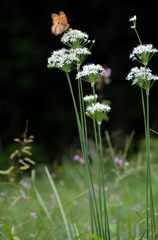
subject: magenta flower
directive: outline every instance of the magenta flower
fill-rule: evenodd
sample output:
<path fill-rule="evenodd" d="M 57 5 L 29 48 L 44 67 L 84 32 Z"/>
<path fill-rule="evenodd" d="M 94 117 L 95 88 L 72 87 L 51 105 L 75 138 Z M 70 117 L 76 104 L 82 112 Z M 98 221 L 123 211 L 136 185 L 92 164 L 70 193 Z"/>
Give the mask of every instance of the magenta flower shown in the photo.
<path fill-rule="evenodd" d="M 121 157 L 116 156 L 114 159 L 115 164 L 119 165 L 120 167 L 123 163 L 123 159 L 119 158 Z"/>
<path fill-rule="evenodd" d="M 106 67 L 104 67 L 103 74 L 104 80 L 109 79 L 111 76 L 112 70 L 110 68 Z"/>
<path fill-rule="evenodd" d="M 76 154 L 73 156 L 73 160 L 81 164 L 82 165 L 83 165 L 85 161 L 84 161 L 83 157 L 79 154 Z"/>

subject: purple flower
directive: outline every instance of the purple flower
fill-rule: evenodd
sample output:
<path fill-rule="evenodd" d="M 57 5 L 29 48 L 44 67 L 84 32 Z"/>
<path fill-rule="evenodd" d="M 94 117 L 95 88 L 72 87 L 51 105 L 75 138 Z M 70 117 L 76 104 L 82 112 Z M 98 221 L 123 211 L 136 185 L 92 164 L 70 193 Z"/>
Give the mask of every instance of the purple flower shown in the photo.
<path fill-rule="evenodd" d="M 30 189 L 31 185 L 32 184 L 28 181 L 23 179 L 19 182 L 20 184 L 20 185 L 26 189 Z"/>
<path fill-rule="evenodd" d="M 80 154 L 76 154 L 73 156 L 73 160 L 80 163 L 82 166 L 84 163 L 84 159 L 83 158 Z"/>
<path fill-rule="evenodd" d="M 107 79 L 109 79 L 111 75 L 112 71 L 110 68 L 106 67 L 105 67 L 103 71 L 103 74 L 104 80 Z"/>
<path fill-rule="evenodd" d="M 100 91 L 102 88 L 103 90 L 104 85 L 108 85 L 110 83 L 110 79 L 112 71 L 111 68 L 107 67 L 107 65 L 105 65 L 104 64 L 103 69 L 101 76 L 99 76 L 96 82 L 96 89 Z"/>
<path fill-rule="evenodd" d="M 115 164 L 119 165 L 120 167 L 123 163 L 123 159 L 119 158 L 121 157 L 116 156 L 114 160 Z"/>

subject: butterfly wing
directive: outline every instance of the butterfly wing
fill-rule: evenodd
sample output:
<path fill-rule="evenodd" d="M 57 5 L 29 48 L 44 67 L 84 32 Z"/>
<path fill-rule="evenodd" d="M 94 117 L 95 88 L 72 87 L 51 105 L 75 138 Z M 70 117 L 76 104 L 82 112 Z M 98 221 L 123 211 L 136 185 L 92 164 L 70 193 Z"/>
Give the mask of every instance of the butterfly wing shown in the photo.
<path fill-rule="evenodd" d="M 58 25 L 53 25 L 51 28 L 51 32 L 55 35 L 61 34 L 65 31 L 65 27 L 63 25 L 57 24 Z"/>
<path fill-rule="evenodd" d="M 58 14 L 52 13 L 51 16 L 52 20 L 52 24 L 55 25 L 57 25 L 59 22 L 60 16 Z"/>
<path fill-rule="evenodd" d="M 52 15 L 51 13 L 52 22 L 53 24 L 51 28 L 51 32 L 55 35 L 61 34 L 69 28 L 69 24 L 66 16 L 64 12 L 60 11 L 59 14 L 60 15 L 53 13 Z"/>
<path fill-rule="evenodd" d="M 61 20 L 59 20 L 61 25 L 65 26 L 66 29 L 68 29 L 69 25 L 66 14 L 62 11 L 60 11 L 59 15 L 60 19 Z"/>

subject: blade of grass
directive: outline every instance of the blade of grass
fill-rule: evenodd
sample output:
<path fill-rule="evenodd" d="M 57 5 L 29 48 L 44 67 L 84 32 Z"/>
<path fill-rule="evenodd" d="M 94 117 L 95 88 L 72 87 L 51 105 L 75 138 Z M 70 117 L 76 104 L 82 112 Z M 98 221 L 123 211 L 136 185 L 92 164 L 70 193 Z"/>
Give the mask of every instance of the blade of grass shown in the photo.
<path fill-rule="evenodd" d="M 35 170 L 33 170 L 32 173 L 32 177 L 33 187 L 36 195 L 39 202 L 39 203 L 43 209 L 47 217 L 50 221 L 51 223 L 52 221 L 49 211 L 46 206 L 46 205 L 43 200 L 40 194 L 35 185 Z"/>
<path fill-rule="evenodd" d="M 57 189 L 51 176 L 47 167 L 45 167 L 45 171 L 51 186 L 54 193 L 59 207 L 63 220 L 65 227 L 66 232 L 68 239 L 68 240 L 72 239 L 71 236 L 71 232 L 69 226 L 68 221 L 65 214 L 62 204 L 61 200 L 58 193 Z"/>

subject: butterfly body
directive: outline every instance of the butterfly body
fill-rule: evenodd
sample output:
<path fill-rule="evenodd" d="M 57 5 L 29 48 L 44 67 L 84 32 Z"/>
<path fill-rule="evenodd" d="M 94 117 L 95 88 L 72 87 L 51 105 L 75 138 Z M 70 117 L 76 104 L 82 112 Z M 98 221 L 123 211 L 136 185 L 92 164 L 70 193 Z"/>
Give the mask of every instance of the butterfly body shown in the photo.
<path fill-rule="evenodd" d="M 70 25 L 69 24 L 66 16 L 64 12 L 60 11 L 59 14 L 53 13 L 51 14 L 52 22 L 53 24 L 51 28 L 51 32 L 55 35 L 57 35 L 61 34 L 68 29 Z"/>

